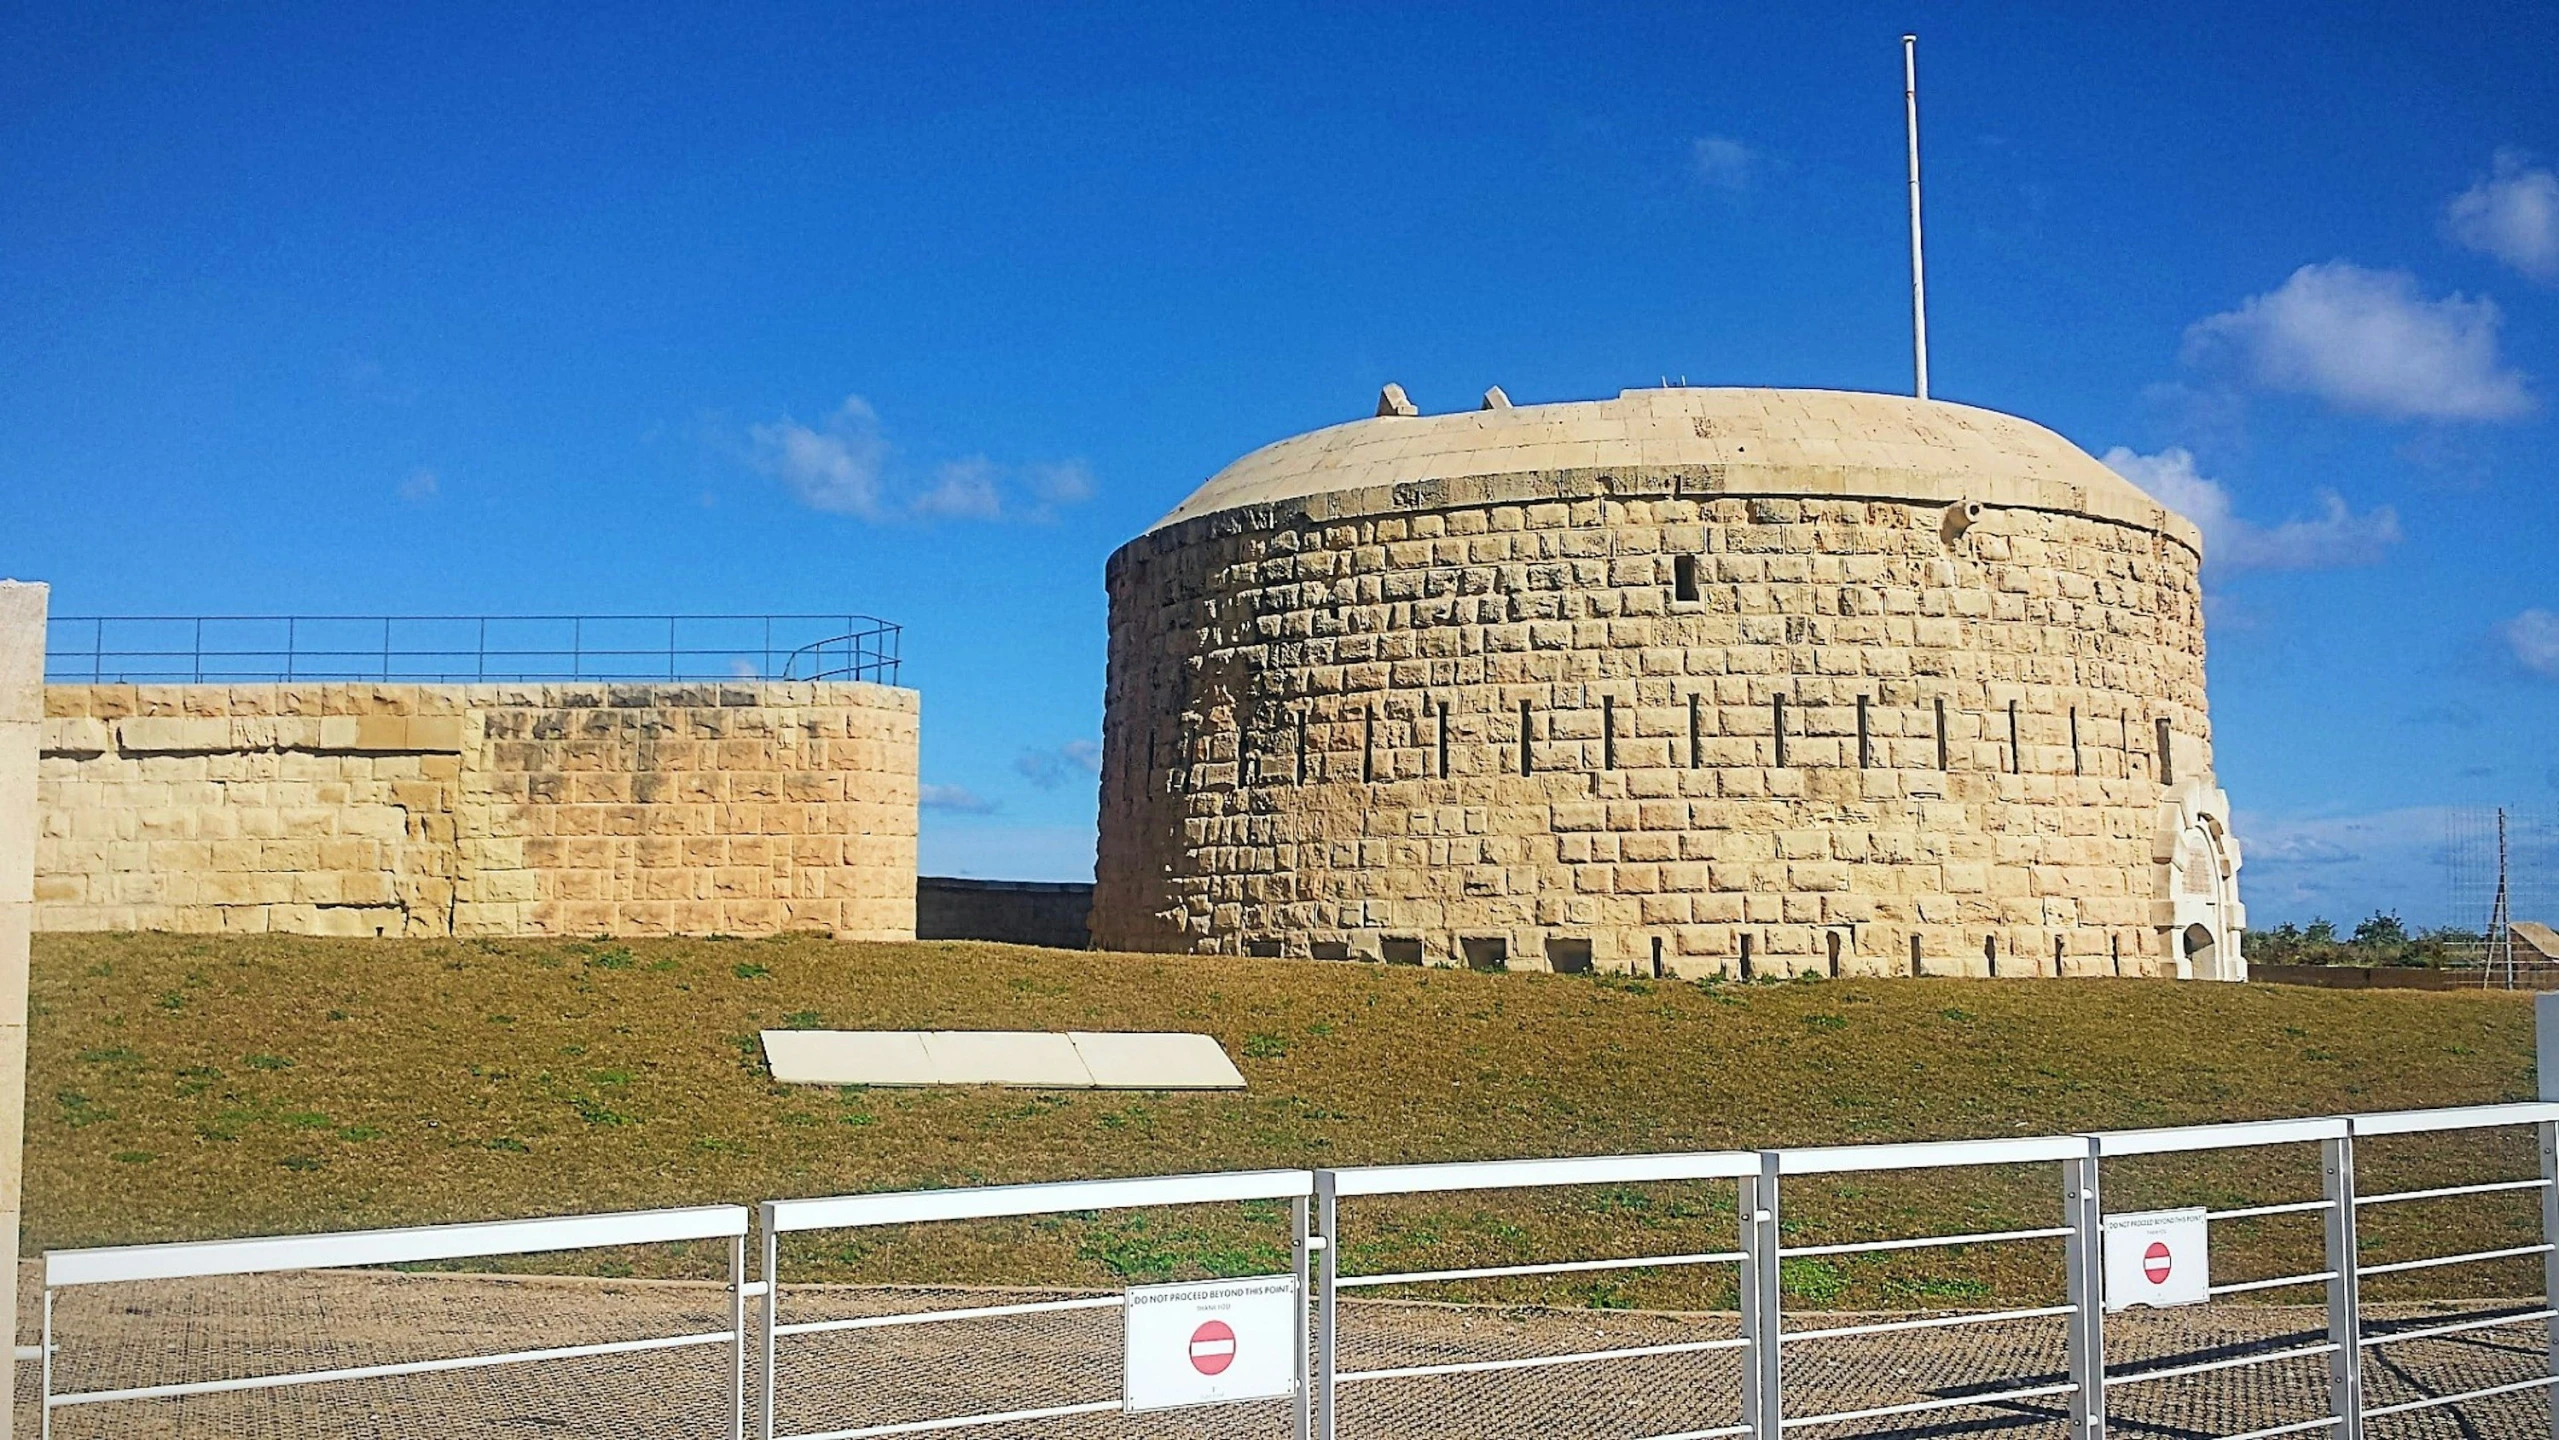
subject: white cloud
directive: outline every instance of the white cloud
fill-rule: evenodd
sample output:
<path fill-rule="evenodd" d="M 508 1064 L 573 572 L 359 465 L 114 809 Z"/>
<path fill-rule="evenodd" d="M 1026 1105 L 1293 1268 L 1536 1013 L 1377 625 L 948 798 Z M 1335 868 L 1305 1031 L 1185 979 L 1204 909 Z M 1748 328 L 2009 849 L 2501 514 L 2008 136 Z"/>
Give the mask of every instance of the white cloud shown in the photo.
<path fill-rule="evenodd" d="M 919 805 L 926 809 L 969 814 L 988 814 L 997 811 L 997 803 L 960 786 L 925 783 L 919 786 Z"/>
<path fill-rule="evenodd" d="M 1694 175 L 1702 182 L 1715 189 L 1735 192 L 1748 188 L 1761 165 L 1762 157 L 1759 151 L 1740 141 L 1724 136 L 1707 136 L 1694 139 L 1691 145 L 1691 161 Z"/>
<path fill-rule="evenodd" d="M 2304 266 L 2273 291 L 2248 298 L 2239 308 L 2198 321 L 2186 332 L 2186 358 L 2199 364 L 2227 356 L 2255 383 L 2268 389 L 2313 395 L 2340 409 L 2402 419 L 2491 420 L 2519 417 L 2536 407 L 2521 373 L 2502 364 L 2498 352 L 2499 311 L 2492 300 L 2454 294 L 2432 301 L 2421 296 L 2413 275 L 2336 261 Z"/>
<path fill-rule="evenodd" d="M 997 485 L 997 467 L 983 456 L 944 463 L 937 471 L 934 485 L 915 499 L 912 507 L 916 514 L 940 518 L 994 520 L 1003 518 L 1005 506 Z"/>
<path fill-rule="evenodd" d="M 2244 811 L 2233 817 L 2243 863 L 2239 883 L 2254 928 L 2323 917 L 2347 927 L 2368 913 L 2397 910 L 2415 927 L 2454 922 L 2476 924 L 2478 919 L 2457 913 L 2447 902 L 2445 839 L 2451 811 L 2422 807 L 2351 815 L 2276 815 Z"/>
<path fill-rule="evenodd" d="M 888 450 L 875 411 L 860 396 L 850 396 L 816 429 L 785 419 L 772 424 L 752 426 L 749 431 L 760 467 L 782 479 L 806 506 L 823 511 L 878 520 L 884 512 L 881 478 Z"/>
<path fill-rule="evenodd" d="M 2206 565 L 2216 571 L 2322 569 L 2377 564 L 2402 537 L 2395 511 L 2386 505 L 2357 515 L 2334 491 L 2319 491 L 2320 514 L 2310 518 L 2293 518 L 2268 528 L 2237 516 L 2227 488 L 2197 471 L 2192 453 L 2178 446 L 2147 456 L 2118 445 L 2101 457 L 2101 461 L 2164 505 L 2191 520 L 2204 534 Z"/>
<path fill-rule="evenodd" d="M 413 503 L 421 503 L 436 497 L 440 488 L 437 474 L 431 469 L 419 466 L 400 481 L 397 487 L 398 498 Z"/>
<path fill-rule="evenodd" d="M 2517 661 L 2530 671 L 2548 678 L 2559 679 L 2559 614 L 2535 607 L 2524 611 L 2501 626 L 2501 632 Z"/>
<path fill-rule="evenodd" d="M 1042 501 L 1053 505 L 1077 503 L 1091 497 L 1094 492 L 1094 480 L 1088 467 L 1079 459 L 1064 462 L 1024 466 L 1024 475 L 1034 495 Z"/>
<path fill-rule="evenodd" d="M 1075 772 L 1098 777 L 1101 764 L 1101 752 L 1097 742 L 1078 738 L 1051 749 L 1026 749 L 1016 758 L 1015 769 L 1034 785 L 1042 789 L 1055 789 Z"/>
<path fill-rule="evenodd" d="M 2524 274 L 2546 284 L 2559 284 L 2559 176 L 2547 168 L 2530 166 L 2519 151 L 2501 149 L 2494 158 L 2492 175 L 2478 181 L 2448 204 L 2445 223 L 2454 240 L 2468 248 L 2492 256 Z"/>
<path fill-rule="evenodd" d="M 859 395 L 849 396 L 819 427 L 809 427 L 787 418 L 750 427 L 748 434 L 755 466 L 785 482 L 804 505 L 876 522 L 901 518 L 1044 522 L 1054 519 L 1057 508 L 1089 498 L 1094 489 L 1090 471 L 1080 459 L 1006 467 L 980 454 L 943 462 L 931 471 L 929 482 L 919 489 L 892 460 L 892 451 L 874 409 Z"/>

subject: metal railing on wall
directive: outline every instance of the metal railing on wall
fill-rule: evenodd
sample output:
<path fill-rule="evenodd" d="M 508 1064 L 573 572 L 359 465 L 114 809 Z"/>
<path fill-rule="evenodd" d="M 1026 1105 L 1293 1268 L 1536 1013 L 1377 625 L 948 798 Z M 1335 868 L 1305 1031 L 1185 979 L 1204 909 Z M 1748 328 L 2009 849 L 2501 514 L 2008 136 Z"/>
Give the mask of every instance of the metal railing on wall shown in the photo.
<path fill-rule="evenodd" d="M 47 623 L 46 678 L 49 683 L 243 684 L 342 681 L 413 683 L 706 682 L 728 680 L 845 680 L 895 684 L 899 679 L 901 626 L 867 615 L 766 615 L 264 616 L 56 616 Z"/>

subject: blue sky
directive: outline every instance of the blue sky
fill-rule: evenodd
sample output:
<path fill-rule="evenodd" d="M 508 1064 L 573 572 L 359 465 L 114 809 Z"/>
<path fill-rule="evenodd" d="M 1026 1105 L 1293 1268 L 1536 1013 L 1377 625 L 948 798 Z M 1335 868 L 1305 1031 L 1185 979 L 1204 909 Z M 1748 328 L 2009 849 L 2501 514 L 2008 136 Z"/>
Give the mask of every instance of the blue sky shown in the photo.
<path fill-rule="evenodd" d="M 623 13 L 438 7 L 10 7 L 0 37 L 0 571 L 54 582 L 58 613 L 868 611 L 906 624 L 907 679 L 924 694 L 927 870 L 1044 879 L 1088 874 L 1104 638 L 1102 560 L 1231 458 L 1279 436 L 1365 414 L 1386 379 L 1440 410 L 1500 383 L 1519 402 L 1597 397 L 1658 379 L 1901 390 L 1908 382 L 1898 35 L 1920 31 L 1935 392 L 2054 426 L 2208 524 L 2213 715 L 2258 923 L 2397 906 L 2413 920 L 2450 919 L 2440 858 L 2450 808 L 2501 803 L 2559 814 L 2559 176 L 2559 16 L 2546 6 L 1193 7 L 857 6 Z"/>

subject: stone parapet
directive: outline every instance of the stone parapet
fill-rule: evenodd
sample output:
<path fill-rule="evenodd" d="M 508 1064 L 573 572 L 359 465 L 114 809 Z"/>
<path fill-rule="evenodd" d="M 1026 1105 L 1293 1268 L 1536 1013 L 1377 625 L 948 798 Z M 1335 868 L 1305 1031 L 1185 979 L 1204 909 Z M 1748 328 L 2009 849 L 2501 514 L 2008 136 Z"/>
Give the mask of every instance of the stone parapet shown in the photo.
<path fill-rule="evenodd" d="M 36 891 L 38 929 L 268 930 L 349 935 L 764 933 L 807 928 L 850 938 L 912 938 L 916 833 L 918 705 L 914 691 L 850 682 L 743 682 L 715 684 L 46 686 Z"/>

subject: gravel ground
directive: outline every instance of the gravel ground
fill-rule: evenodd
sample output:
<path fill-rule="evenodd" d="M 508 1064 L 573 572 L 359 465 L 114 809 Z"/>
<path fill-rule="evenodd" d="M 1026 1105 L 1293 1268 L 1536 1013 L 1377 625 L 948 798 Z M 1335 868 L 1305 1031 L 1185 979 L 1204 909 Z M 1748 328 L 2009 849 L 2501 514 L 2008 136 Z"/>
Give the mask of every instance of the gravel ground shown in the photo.
<path fill-rule="evenodd" d="M 725 1327 L 728 1297 L 718 1287 L 668 1282 L 331 1272 L 93 1288 L 57 1298 L 57 1389 L 88 1390 L 693 1333 Z M 580 1437 L 725 1434 L 727 1348 L 708 1347 L 58 1409 L 59 1437 Z M 1116 1399 L 1120 1343 L 1118 1312 L 1102 1309 L 786 1337 L 784 1432 L 826 1431 Z M 1449 1376 L 1384 1376 L 1343 1386 L 1343 1437 L 1582 1437 L 1634 1440 L 1736 1424 L 1740 1356 L 1728 1348 Z M 2314 1419 L 2325 1413 L 2326 1360 L 2316 1355 L 2226 1371 L 2129 1384 L 2127 1374 L 2324 1342 L 2324 1314 L 2316 1308 L 2219 1304 L 2192 1310 L 2119 1314 L 2108 1319 L 2113 1433 L 2151 1440 L 2208 1440 Z M 1796 1340 L 1786 1347 L 1786 1407 L 1795 1416 L 1926 1402 L 2063 1381 L 2061 1321 L 2047 1318 L 1877 1336 Z M 1360 1301 L 1343 1305 L 1341 1367 L 1350 1373 L 1716 1341 L 1736 1334 L 1735 1317 Z M 2528 1379 L 2545 1373 L 2543 1325 L 2531 1322 L 2376 1348 L 2365 1364 L 2371 1406 Z M 1288 1435 L 1288 1406 L 1270 1402 L 1138 1418 L 1109 1413 L 988 1424 L 961 1433 L 1080 1440 Z M 1802 1435 L 2063 1437 L 2066 1396 L 2052 1395 L 1796 1429 Z M 2531 1391 L 2372 1421 L 2372 1440 L 2494 1440 L 2550 1433 L 2546 1396 Z M 1068 1292 L 883 1290 L 810 1286 L 787 1291 L 786 1322 L 1068 1297 Z M 2529 1301 L 2373 1306 L 2368 1333 L 2533 1308 Z M 35 1366 L 22 1364 L 17 1395 L 19 1433 L 35 1435 Z M 1858 1323 L 1861 1316 L 1789 1315 L 1790 1332 Z M 33 1269 L 22 1281 L 21 1343 L 34 1341 Z"/>

